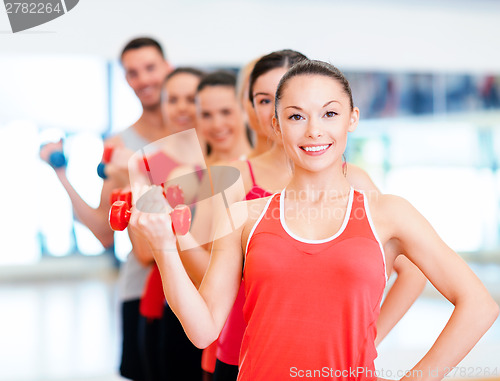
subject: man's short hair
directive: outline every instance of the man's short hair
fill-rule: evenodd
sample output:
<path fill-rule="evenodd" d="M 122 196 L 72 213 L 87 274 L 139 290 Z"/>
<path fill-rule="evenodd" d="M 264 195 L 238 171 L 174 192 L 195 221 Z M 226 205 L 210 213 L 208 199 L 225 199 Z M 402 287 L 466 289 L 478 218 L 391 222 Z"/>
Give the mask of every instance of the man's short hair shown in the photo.
<path fill-rule="evenodd" d="M 163 58 L 165 58 L 165 56 L 162 48 L 159 42 L 151 38 L 147 37 L 140 37 L 132 40 L 127 43 L 123 49 L 120 56 L 120 59 L 123 59 L 124 54 L 128 51 L 137 49 L 145 47 L 153 47 L 157 49 Z"/>

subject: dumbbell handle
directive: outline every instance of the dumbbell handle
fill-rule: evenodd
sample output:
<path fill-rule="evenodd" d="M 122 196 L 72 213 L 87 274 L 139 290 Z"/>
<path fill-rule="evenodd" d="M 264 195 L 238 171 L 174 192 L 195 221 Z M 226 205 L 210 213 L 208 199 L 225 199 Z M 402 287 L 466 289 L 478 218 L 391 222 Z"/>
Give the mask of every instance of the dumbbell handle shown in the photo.
<path fill-rule="evenodd" d="M 109 145 L 105 145 L 103 151 L 103 153 L 101 161 L 106 164 L 110 162 L 114 150 L 114 146 Z"/>
<path fill-rule="evenodd" d="M 101 161 L 98 165 L 97 170 L 98 176 L 105 180 L 107 177 L 105 171 L 105 166 L 111 161 L 112 153 L 113 155 L 114 146 L 106 145 L 105 144 Z"/>
<path fill-rule="evenodd" d="M 120 188 L 118 188 L 113 190 L 110 196 L 110 205 L 111 205 L 116 201 L 126 201 L 131 207 L 132 203 L 132 195 L 131 191 L 127 191 L 125 192 Z"/>
<path fill-rule="evenodd" d="M 57 169 L 65 167 L 67 163 L 64 153 L 61 151 L 53 151 L 49 156 L 49 163 L 53 168 Z"/>

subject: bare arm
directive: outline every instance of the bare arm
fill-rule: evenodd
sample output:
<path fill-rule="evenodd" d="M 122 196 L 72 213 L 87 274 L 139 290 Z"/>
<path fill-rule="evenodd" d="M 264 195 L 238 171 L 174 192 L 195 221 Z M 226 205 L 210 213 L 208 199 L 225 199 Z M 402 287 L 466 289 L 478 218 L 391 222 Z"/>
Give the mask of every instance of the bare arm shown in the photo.
<path fill-rule="evenodd" d="M 100 204 L 97 208 L 93 208 L 84 201 L 71 184 L 67 178 L 64 170 L 58 170 L 57 173 L 58 177 L 71 200 L 75 216 L 81 222 L 88 227 L 105 248 L 113 244 L 114 235 L 108 223 L 109 206 L 109 200 L 112 190 L 118 187 L 110 180 L 104 183 L 101 192 L 101 197 Z"/>
<path fill-rule="evenodd" d="M 210 264 L 199 290 L 192 283 L 183 265 L 177 250 L 175 237 L 172 232 L 170 218 L 167 213 L 148 213 L 140 212 L 134 208 L 130 223 L 140 229 L 147 238 L 152 246 L 156 262 L 160 270 L 165 296 L 170 306 L 181 322 L 186 333 L 195 346 L 202 348 L 206 347 L 216 340 L 229 314 L 237 294 L 242 276 L 242 265 L 243 261 L 241 239 L 243 223 L 238 229 L 214 242 Z M 152 203 L 165 202 L 160 194 Z M 232 207 L 233 215 L 237 216 L 239 206 Z"/>
<path fill-rule="evenodd" d="M 226 199 L 227 205 L 231 205 L 243 199 L 245 193 L 243 183 L 233 188 L 226 188 L 225 184 L 230 182 L 224 180 L 224 175 L 219 172 L 219 176 L 213 173 L 210 180 L 207 172 L 201 181 L 191 187 L 198 187 L 195 198 L 191 194 L 191 199 L 197 200 L 195 214 L 192 226 L 190 233 L 184 236 L 178 236 L 178 249 L 183 263 L 187 272 L 194 284 L 198 287 L 201 283 L 209 264 L 212 245 L 214 238 L 214 227 L 218 215 L 226 215 L 226 205 L 221 203 L 220 194 L 219 192 L 216 197 L 212 197 L 212 186 L 215 189 L 223 189 Z M 241 172 L 241 162 L 231 163 L 218 163 L 219 167 L 232 165 Z M 185 177 L 179 185 L 184 189 L 183 183 L 189 184 L 189 181 Z M 242 167 L 247 168 L 246 163 L 242 163 L 246 166 Z"/>
<path fill-rule="evenodd" d="M 425 286 L 426 280 L 420 270 L 414 265 L 403 255 L 398 255 L 402 252 L 396 241 L 390 241 L 384 247 L 385 252 L 394 258 L 397 258 L 394 264 L 394 270 L 397 272 L 398 276 L 388 292 L 381 307 L 380 314 L 377 323 L 377 336 L 374 344 L 378 345 L 401 319 L 421 293 Z M 380 192 L 367 173 L 359 167 L 349 163 L 347 167 L 346 177 L 352 186 L 357 189 L 362 190 L 369 195 L 376 196 L 380 195 Z"/>
<path fill-rule="evenodd" d="M 458 364 L 467 354 L 492 324 L 498 315 L 499 308 L 478 278 L 460 257 L 443 242 L 426 219 L 405 200 L 394 196 L 381 196 L 379 201 L 375 201 L 375 225 L 382 227 L 379 232 L 384 243 L 391 238 L 398 239 L 402 249 L 410 260 L 415 263 L 436 288 L 440 292 L 455 306 L 454 310 L 448 322 L 434 344 L 426 354 L 412 369 L 421 373 L 413 372 L 410 376 L 403 379 L 440 380 L 445 376 L 445 369 L 450 369 Z"/>
<path fill-rule="evenodd" d="M 418 268 L 414 265 L 403 255 L 399 255 L 394 264 L 394 269 L 397 273 L 397 278 L 388 292 L 381 307 L 379 317 L 377 321 L 377 336 L 375 342 L 377 347 L 380 343 L 400 320 L 409 309 L 424 289 L 427 280 Z M 383 249 L 387 252 L 389 249 L 386 244 Z"/>
<path fill-rule="evenodd" d="M 57 176 L 70 198 L 75 215 L 78 220 L 88 227 L 105 248 L 113 245 L 113 232 L 109 226 L 108 221 L 109 205 L 109 201 L 112 190 L 118 187 L 122 187 L 127 184 L 118 181 L 115 177 L 111 177 L 103 183 L 101 192 L 100 203 L 98 207 L 94 208 L 87 204 L 71 184 L 67 177 L 65 168 L 60 168 L 55 170 Z M 40 152 L 40 157 L 47 162 L 51 152 L 58 150 L 62 150 L 62 142 L 55 144 L 49 144 L 43 147 Z M 114 138 L 112 142 L 119 138 Z"/>
<path fill-rule="evenodd" d="M 212 196 L 211 185 L 208 177 L 208 173 L 205 169 L 201 182 L 192 167 L 183 166 L 171 172 L 166 186 L 175 184 L 180 186 L 182 190 L 187 204 L 195 202 L 194 215 L 191 228 L 189 233 L 183 236 L 177 236 L 177 249 L 180 255 L 181 260 L 187 273 L 194 284 L 198 288 L 201 283 L 209 264 L 211 245 L 213 238 L 214 212 L 212 203 L 209 198 Z"/>

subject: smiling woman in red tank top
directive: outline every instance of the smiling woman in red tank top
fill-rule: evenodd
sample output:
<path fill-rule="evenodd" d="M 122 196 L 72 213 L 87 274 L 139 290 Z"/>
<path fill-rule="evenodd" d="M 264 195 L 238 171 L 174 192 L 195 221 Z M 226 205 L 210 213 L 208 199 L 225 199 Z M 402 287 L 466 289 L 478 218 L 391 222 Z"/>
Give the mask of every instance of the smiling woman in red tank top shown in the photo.
<path fill-rule="evenodd" d="M 300 53 L 292 50 L 280 50 L 261 57 L 255 64 L 247 84 L 248 101 L 244 100 L 247 112 L 254 113 L 259 126 L 252 127 L 257 136 L 256 150 L 266 142 L 273 143 L 270 148 L 259 155 L 253 156 L 248 160 L 232 163 L 241 173 L 247 191 L 246 200 L 269 196 L 273 193 L 279 191 L 291 180 L 291 166 L 283 148 L 283 143 L 272 128 L 272 118 L 274 114 L 274 96 L 281 78 L 292 65 L 307 58 Z M 375 342 L 380 342 L 404 314 L 423 289 L 426 280 L 415 266 L 410 263 L 404 256 L 399 256 L 394 268 L 398 275 L 382 305 L 380 318 L 377 322 L 378 334 Z M 241 344 L 246 325 L 242 310 L 244 302 L 244 282 L 242 282 L 234 306 L 218 339 L 217 357 L 218 361 L 215 367 L 214 381 L 235 381 L 237 377 Z M 377 189 L 367 174 L 360 168 L 344 162 L 342 168 L 347 180 L 358 189 L 378 193 Z M 251 113 L 248 118 L 249 122 L 256 122 Z M 396 250 L 394 243 L 390 244 L 389 250 Z"/>
<path fill-rule="evenodd" d="M 236 297 L 242 276 L 244 277 L 246 298 L 244 312 L 248 325 L 244 335 L 238 380 L 277 381 L 303 377 L 346 380 L 375 380 L 375 325 L 388 268 L 394 263 L 396 254 L 384 252 L 383 245 L 396 238 L 405 252 L 434 285 L 455 307 L 448 323 L 426 355 L 417 362 L 413 370 L 422 372 L 426 379 L 439 380 L 466 355 L 498 316 L 498 307 L 479 280 L 463 261 L 441 240 L 427 221 L 406 200 L 390 195 L 366 195 L 351 188 L 342 171 L 342 157 L 347 141 L 347 133 L 356 130 L 360 111 L 353 107 L 349 84 L 340 71 L 331 65 L 318 61 L 303 61 L 293 66 L 280 81 L 276 95 L 274 127 L 294 168 L 292 179 L 285 189 L 271 197 L 237 203 L 230 210 L 236 228 L 231 233 L 215 241 L 210 264 L 199 290 L 192 284 L 177 253 L 175 236 L 165 227 L 171 224 L 168 214 L 154 216 L 134 210 L 130 221 L 149 238 L 162 274 L 165 294 L 172 309 L 180 320 L 188 336 L 196 346 L 205 347 L 217 339 Z"/>

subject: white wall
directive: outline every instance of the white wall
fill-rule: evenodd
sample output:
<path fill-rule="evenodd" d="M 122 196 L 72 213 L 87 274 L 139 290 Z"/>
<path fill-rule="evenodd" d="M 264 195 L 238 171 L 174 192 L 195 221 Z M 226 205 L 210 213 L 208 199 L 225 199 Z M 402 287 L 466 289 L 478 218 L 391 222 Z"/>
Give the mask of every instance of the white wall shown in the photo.
<path fill-rule="evenodd" d="M 344 69 L 354 68 L 396 70 L 481 71 L 500 72 L 500 2 L 491 0 L 459 1 L 445 0 L 398 1 L 394 0 L 358 0 L 344 1 L 312 0 L 244 0 L 240 1 L 178 0 L 80 0 L 79 4 L 65 16 L 26 32 L 11 34 L 6 12 L 0 7 L 0 55 L 57 53 L 95 55 L 115 59 L 125 41 L 137 35 L 147 34 L 159 38 L 167 48 L 167 52 L 175 64 L 222 65 L 238 65 L 260 54 L 287 47 L 302 51 L 311 57 L 329 60 Z"/>

